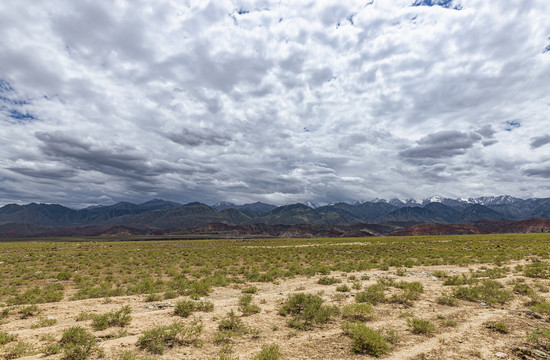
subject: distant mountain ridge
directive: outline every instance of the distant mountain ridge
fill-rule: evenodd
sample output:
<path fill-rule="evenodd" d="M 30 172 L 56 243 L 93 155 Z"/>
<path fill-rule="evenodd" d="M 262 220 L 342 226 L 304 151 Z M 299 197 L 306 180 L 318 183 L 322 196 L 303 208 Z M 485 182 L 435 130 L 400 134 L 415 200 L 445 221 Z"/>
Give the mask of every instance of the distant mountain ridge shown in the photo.
<path fill-rule="evenodd" d="M 521 199 L 506 195 L 463 199 L 452 199 L 435 196 L 419 201 L 412 199 L 403 200 L 395 199 L 388 201 L 381 199 L 350 204 L 344 201 L 322 206 L 313 203 L 303 204 L 298 203 L 279 206 L 260 202 L 238 205 L 227 202 L 221 202 L 210 206 L 197 202 L 183 204 L 159 199 L 155 199 L 139 204 L 121 202 L 106 206 L 95 206 L 77 210 L 56 204 L 41 204 L 33 203 L 25 205 L 9 204 L 0 208 L 0 225 L 20 224 L 20 228 L 30 232 L 33 227 L 50 227 L 54 228 L 73 227 L 100 227 L 125 226 L 135 229 L 171 230 L 205 226 L 214 223 L 219 223 L 231 226 L 247 226 L 255 224 L 278 225 L 313 225 L 340 226 L 356 224 L 405 224 L 414 225 L 430 223 L 435 224 L 462 224 L 469 225 L 482 220 L 507 221 L 517 221 L 550 218 L 550 198 L 530 199 Z"/>

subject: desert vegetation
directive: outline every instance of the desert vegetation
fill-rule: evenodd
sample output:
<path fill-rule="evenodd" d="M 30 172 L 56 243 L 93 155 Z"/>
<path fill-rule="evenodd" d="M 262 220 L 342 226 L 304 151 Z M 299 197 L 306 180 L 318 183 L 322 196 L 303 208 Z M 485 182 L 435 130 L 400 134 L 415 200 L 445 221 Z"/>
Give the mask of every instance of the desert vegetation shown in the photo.
<path fill-rule="evenodd" d="M 13 359 L 28 356 L 50 359 L 89 359 L 100 358 L 125 359 L 305 359 L 316 358 L 353 359 L 363 356 L 388 359 L 493 358 L 497 352 L 512 358 L 535 357 L 538 351 L 550 355 L 548 321 L 550 317 L 550 236 L 543 234 L 516 235 L 313 239 L 250 239 L 179 241 L 132 241 L 128 239 L 83 239 L 71 242 L 61 241 L 0 243 L 0 358 Z"/>

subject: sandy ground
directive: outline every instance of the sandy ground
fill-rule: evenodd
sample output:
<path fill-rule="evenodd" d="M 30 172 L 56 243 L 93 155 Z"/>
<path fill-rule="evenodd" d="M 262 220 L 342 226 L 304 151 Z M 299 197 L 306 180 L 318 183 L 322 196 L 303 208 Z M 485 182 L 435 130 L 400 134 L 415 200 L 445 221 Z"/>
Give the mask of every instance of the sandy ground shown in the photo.
<path fill-rule="evenodd" d="M 214 302 L 214 312 L 205 313 L 197 312 L 185 320 L 175 315 L 172 305 L 186 297 L 147 303 L 144 295 L 70 301 L 38 305 L 43 310 L 40 315 L 22 320 L 15 310 L 11 312 L 9 318 L 0 323 L 0 330 L 19 335 L 17 339 L 32 343 L 37 351 L 46 344 L 45 334 L 51 334 L 49 341 L 61 339 L 62 331 L 72 326 L 83 326 L 93 332 L 107 359 L 118 359 L 123 351 L 130 351 L 139 356 L 149 355 L 137 348 L 136 341 L 143 332 L 160 325 L 168 325 L 175 321 L 191 322 L 199 319 L 204 325 L 204 331 L 200 338 L 205 342 L 201 347 L 191 345 L 168 348 L 163 355 L 151 356 L 160 359 L 208 359 L 217 358 L 224 347 L 213 342 L 219 323 L 231 309 L 240 316 L 238 300 L 242 294 L 241 288 L 255 284 L 259 289 L 252 302 L 262 308 L 261 313 L 241 318 L 246 325 L 260 331 L 258 335 L 248 334 L 233 338 L 230 344 L 232 350 L 231 357 L 237 359 L 252 359 L 260 352 L 262 345 L 278 344 L 283 355 L 282 359 L 348 359 L 371 358 L 366 355 L 356 355 L 351 352 L 351 339 L 343 334 L 341 327 L 345 320 L 338 316 L 328 324 L 317 326 L 312 331 L 296 331 L 287 326 L 285 317 L 278 315 L 278 309 L 290 293 L 303 292 L 319 294 L 325 299 L 327 304 L 342 306 L 354 302 L 354 296 L 359 290 L 352 289 L 342 301 L 335 300 L 336 287 L 342 284 L 322 285 L 316 284 L 320 276 L 310 277 L 298 277 L 277 283 L 248 283 L 237 287 L 217 288 L 205 299 Z M 514 349 L 525 344 L 526 334 L 536 328 L 548 326 L 547 320 L 534 317 L 524 304 L 527 298 L 516 294 L 512 301 L 502 306 L 490 306 L 472 302 L 460 301 L 458 306 L 453 307 L 436 304 L 435 299 L 451 287 L 442 286 L 443 279 L 434 279 L 432 272 L 440 269 L 452 275 L 467 273 L 476 267 L 435 266 L 407 269 L 406 276 L 397 276 L 394 271 L 382 271 L 376 270 L 357 273 L 333 273 L 329 275 L 340 279 L 351 287 L 352 282 L 346 279 L 353 274 L 359 279 L 364 275 L 369 275 L 371 279 L 361 281 L 363 287 L 376 283 L 377 279 L 387 277 L 405 281 L 420 281 L 425 288 L 421 298 L 408 308 L 397 304 L 382 304 L 374 306 L 375 318 L 366 325 L 374 329 L 395 329 L 401 339 L 383 359 L 498 359 L 497 353 L 506 354 L 506 359 L 520 359 L 519 355 L 514 354 Z M 132 321 L 125 329 L 127 333 L 119 338 L 105 339 L 121 330 L 113 327 L 103 331 L 93 331 L 90 320 L 77 322 L 76 317 L 83 312 L 98 314 L 120 309 L 124 304 L 132 308 Z M 433 322 L 438 329 L 433 336 L 414 335 L 408 327 L 405 312 Z M 487 329 L 483 324 L 487 321 L 503 321 L 511 332 L 503 334 Z M 30 328 L 39 318 L 48 316 L 57 319 L 57 325 L 41 328 Z M 39 353 L 23 359 L 61 359 L 61 354 L 47 356 Z M 510 271 L 507 277 L 497 280 L 504 284 L 521 275 Z M 456 320 L 456 327 L 444 327 L 441 318 Z M 537 283 L 550 285 L 548 280 L 525 279 L 528 284 Z M 0 346 L 0 358 L 4 352 L 8 345 Z M 538 293 L 546 299 L 550 298 L 550 293 Z"/>

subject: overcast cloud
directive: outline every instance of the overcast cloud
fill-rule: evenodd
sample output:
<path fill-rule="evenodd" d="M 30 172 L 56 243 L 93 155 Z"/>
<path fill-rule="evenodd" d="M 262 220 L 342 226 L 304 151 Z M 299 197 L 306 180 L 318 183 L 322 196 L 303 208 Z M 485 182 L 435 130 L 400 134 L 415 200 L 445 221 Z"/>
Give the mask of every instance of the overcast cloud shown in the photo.
<path fill-rule="evenodd" d="M 58 203 L 74 207 L 161 198 L 181 202 L 200 201 L 210 204 L 223 200 L 239 203 L 262 201 L 278 204 L 308 201 L 323 203 L 381 198 L 469 197 L 505 194 L 521 197 L 550 197 L 550 8 L 547 0 L 501 1 L 478 0 L 270 1 L 147 1 L 37 1 L 19 0 L 0 3 L 0 204 L 37 202 Z"/>

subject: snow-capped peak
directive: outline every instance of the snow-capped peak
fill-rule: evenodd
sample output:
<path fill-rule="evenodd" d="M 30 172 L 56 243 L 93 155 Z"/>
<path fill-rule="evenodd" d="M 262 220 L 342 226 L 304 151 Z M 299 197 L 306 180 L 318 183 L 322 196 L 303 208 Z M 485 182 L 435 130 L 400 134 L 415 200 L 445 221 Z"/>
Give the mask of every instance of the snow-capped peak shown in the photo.
<path fill-rule="evenodd" d="M 315 209 L 319 207 L 320 205 L 317 203 L 309 201 L 307 201 L 303 203 L 305 205 L 311 208 Z"/>
<path fill-rule="evenodd" d="M 233 207 L 237 206 L 233 203 L 226 201 L 220 201 L 212 206 L 212 207 L 217 208 L 227 208 Z"/>
<path fill-rule="evenodd" d="M 431 203 L 435 202 L 440 203 L 444 200 L 443 199 L 441 196 L 436 195 L 424 200 L 424 203 Z"/>

